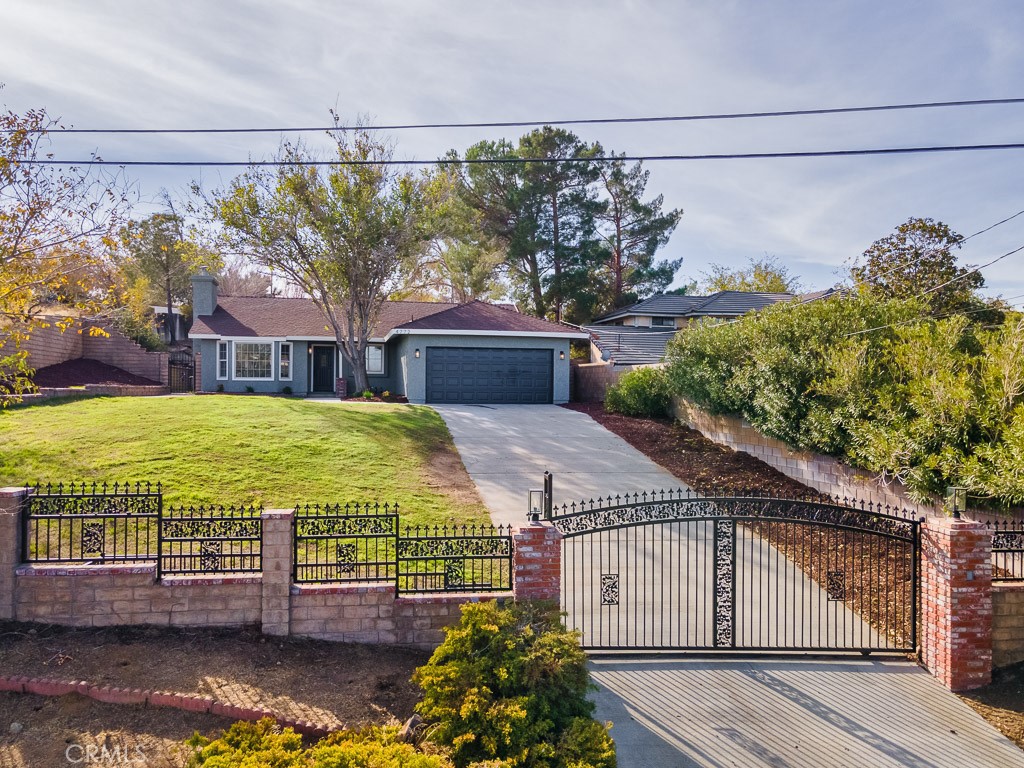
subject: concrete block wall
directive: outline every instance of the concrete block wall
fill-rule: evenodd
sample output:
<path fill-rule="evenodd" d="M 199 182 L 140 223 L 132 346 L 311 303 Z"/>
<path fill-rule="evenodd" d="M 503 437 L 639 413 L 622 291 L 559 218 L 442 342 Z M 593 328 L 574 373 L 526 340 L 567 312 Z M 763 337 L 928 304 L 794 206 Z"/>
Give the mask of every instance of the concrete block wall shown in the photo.
<path fill-rule="evenodd" d="M 27 363 L 33 368 L 37 369 L 82 357 L 83 341 L 83 336 L 80 332 L 80 326 L 76 325 L 63 332 L 50 321 L 51 325 L 34 329 L 29 337 L 21 346 L 22 350 L 27 352 Z"/>
<path fill-rule="evenodd" d="M 20 347 L 27 353 L 27 362 L 32 368 L 37 369 L 80 358 L 96 360 L 163 384 L 168 384 L 168 353 L 149 352 L 114 329 L 107 326 L 102 326 L 109 336 L 89 335 L 89 325 L 76 324 L 62 332 L 51 320 L 49 326 L 36 328 Z"/>
<path fill-rule="evenodd" d="M 168 368 L 168 354 L 164 352 L 150 352 L 110 327 L 105 328 L 109 336 L 92 336 L 83 331 L 82 338 L 82 357 L 98 361 L 166 385 L 169 379 Z"/>
<path fill-rule="evenodd" d="M 513 591 L 504 593 L 397 595 L 394 583 L 299 585 L 292 584 L 292 510 L 266 510 L 262 517 L 262 573 L 236 576 L 157 576 L 156 563 L 48 565 L 20 563 L 20 519 L 26 488 L 1 488 L 0 493 L 0 619 L 83 627 L 126 625 L 231 627 L 260 625 L 265 635 L 291 635 L 339 641 L 407 645 L 433 649 L 443 638 L 444 629 L 458 622 L 463 603 L 494 599 L 559 599 L 561 537 L 551 524 L 535 524 L 514 533 Z"/>
<path fill-rule="evenodd" d="M 992 589 L 992 624 L 993 668 L 999 668 L 1024 661 L 1024 582 L 996 582 Z"/>
<path fill-rule="evenodd" d="M 895 481 L 885 485 L 870 473 L 849 466 L 831 457 L 815 453 L 794 451 L 783 442 L 763 435 L 747 422 L 739 417 L 710 415 L 685 399 L 676 398 L 674 404 L 676 418 L 685 425 L 700 432 L 709 439 L 734 450 L 748 453 L 784 474 L 823 493 L 840 498 L 854 498 L 861 501 L 930 513 L 938 512 L 937 506 L 922 504 L 911 499 L 905 488 Z"/>
<path fill-rule="evenodd" d="M 609 387 L 613 386 L 626 371 L 631 370 L 630 366 L 616 366 L 606 363 L 585 363 L 572 365 L 573 389 L 573 400 L 577 402 L 602 402 Z"/>

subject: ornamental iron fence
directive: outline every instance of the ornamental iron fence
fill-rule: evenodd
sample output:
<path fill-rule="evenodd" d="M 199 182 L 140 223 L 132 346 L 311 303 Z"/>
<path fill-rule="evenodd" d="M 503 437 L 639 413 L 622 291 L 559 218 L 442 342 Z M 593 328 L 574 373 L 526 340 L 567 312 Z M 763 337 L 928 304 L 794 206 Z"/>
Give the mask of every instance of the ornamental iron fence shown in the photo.
<path fill-rule="evenodd" d="M 24 510 L 21 552 L 23 562 L 104 563 L 154 560 L 158 551 L 158 531 L 162 505 L 161 484 L 139 483 L 89 484 L 88 483 L 29 486 Z"/>
<path fill-rule="evenodd" d="M 993 579 L 1005 581 L 1024 581 L 1024 521 L 1003 519 L 985 521 L 986 527 L 992 532 L 992 555 Z"/>
<path fill-rule="evenodd" d="M 584 648 L 611 650 L 819 651 L 828 652 L 912 651 L 917 645 L 920 521 L 908 511 L 849 500 L 701 494 L 680 489 L 624 495 L 566 505 L 552 510 L 549 519 L 563 534 L 562 604 L 569 627 L 580 631 Z"/>
<path fill-rule="evenodd" d="M 294 519 L 294 582 L 298 584 L 367 583 L 394 583 L 397 594 L 449 592 L 483 592 L 511 590 L 512 541 L 510 528 L 486 526 L 424 526 L 399 528 L 399 505 L 359 503 L 300 506 L 296 508 Z"/>
<path fill-rule="evenodd" d="M 190 506 L 168 508 L 160 518 L 158 575 L 200 575 L 232 573 L 257 573 L 262 571 L 262 508 L 253 506 Z"/>

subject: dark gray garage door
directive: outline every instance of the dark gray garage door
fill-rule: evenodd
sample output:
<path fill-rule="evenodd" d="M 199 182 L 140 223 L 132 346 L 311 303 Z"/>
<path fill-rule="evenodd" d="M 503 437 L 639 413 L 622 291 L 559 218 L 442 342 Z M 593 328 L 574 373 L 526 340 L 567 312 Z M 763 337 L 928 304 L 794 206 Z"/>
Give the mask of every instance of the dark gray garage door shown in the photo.
<path fill-rule="evenodd" d="M 427 347 L 426 352 L 427 383 L 426 394 L 427 403 L 513 403 L 524 404 L 552 402 L 553 367 L 553 351 L 544 349 L 460 348 L 451 347 Z"/>

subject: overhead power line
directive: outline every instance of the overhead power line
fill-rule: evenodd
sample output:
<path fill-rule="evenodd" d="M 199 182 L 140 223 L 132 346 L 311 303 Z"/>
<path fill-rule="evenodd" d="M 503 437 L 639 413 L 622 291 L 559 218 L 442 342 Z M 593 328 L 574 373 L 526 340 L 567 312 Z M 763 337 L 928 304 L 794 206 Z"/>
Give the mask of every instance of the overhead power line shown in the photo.
<path fill-rule="evenodd" d="M 267 128 L 161 128 L 157 129 L 135 128 L 57 128 L 46 132 L 85 134 L 213 134 L 236 133 L 297 133 L 342 130 L 397 130 L 529 127 L 579 125 L 655 123 L 770 118 L 946 108 L 1004 105 L 1024 103 L 1024 97 L 1015 98 L 984 99 L 825 108 L 661 116 L 548 120 L 398 124 L 374 126 L 336 126 Z"/>
<path fill-rule="evenodd" d="M 1001 144 L 957 145 L 806 151 L 699 154 L 635 155 L 622 155 L 602 157 L 488 158 L 424 160 L 274 160 L 236 161 L 196 160 L 181 161 L 161 160 L 140 160 L 114 161 L 95 158 L 84 160 L 37 159 L 18 161 L 24 165 L 102 166 L 227 167 L 287 166 L 320 167 L 343 166 L 422 166 L 443 163 L 474 165 L 499 165 L 541 163 L 585 163 L 690 161 L 809 158 L 981 151 L 1024 149 L 1024 143 L 1005 143 Z"/>

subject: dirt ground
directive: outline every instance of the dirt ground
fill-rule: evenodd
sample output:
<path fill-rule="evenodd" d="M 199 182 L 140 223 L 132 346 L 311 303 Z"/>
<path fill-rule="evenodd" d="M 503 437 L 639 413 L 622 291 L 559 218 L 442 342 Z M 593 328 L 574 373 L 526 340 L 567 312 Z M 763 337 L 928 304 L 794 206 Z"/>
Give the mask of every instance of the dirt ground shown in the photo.
<path fill-rule="evenodd" d="M 142 385 L 157 385 L 161 383 L 128 372 L 95 360 L 77 359 L 38 369 L 32 378 L 35 384 L 40 387 L 60 387 L 83 386 L 87 384 L 118 384 L 144 386 Z"/>
<path fill-rule="evenodd" d="M 332 728 L 405 721 L 412 713 L 419 691 L 410 681 L 413 670 L 430 658 L 428 652 L 380 646 L 361 646 L 296 639 L 267 639 L 254 631 L 182 630 L 163 628 L 121 628 L 78 630 L 3 623 L 0 627 L 0 674 L 88 681 L 106 685 L 209 695 L 219 700 L 244 706 L 264 706 L 282 715 L 318 722 Z M 160 708 L 106 705 L 75 695 L 52 699 L 15 694 L 0 694 L 0 768 L 64 765 L 63 751 L 72 743 L 115 743 L 149 746 L 164 762 L 150 762 L 146 765 L 181 765 L 169 750 L 197 730 L 207 735 L 230 724 L 221 718 Z M 24 730 L 16 734 L 10 732 L 11 723 L 20 723 Z"/>
<path fill-rule="evenodd" d="M 784 475 L 750 455 L 721 446 L 704 437 L 701 433 L 669 420 L 633 418 L 605 412 L 601 403 L 573 403 L 566 407 L 586 413 L 694 489 L 703 492 L 721 491 L 729 493 L 767 492 L 773 495 L 817 495 L 814 490 Z M 996 671 L 992 685 L 963 695 L 962 699 L 1005 735 L 1024 750 L 1024 663 Z"/>

